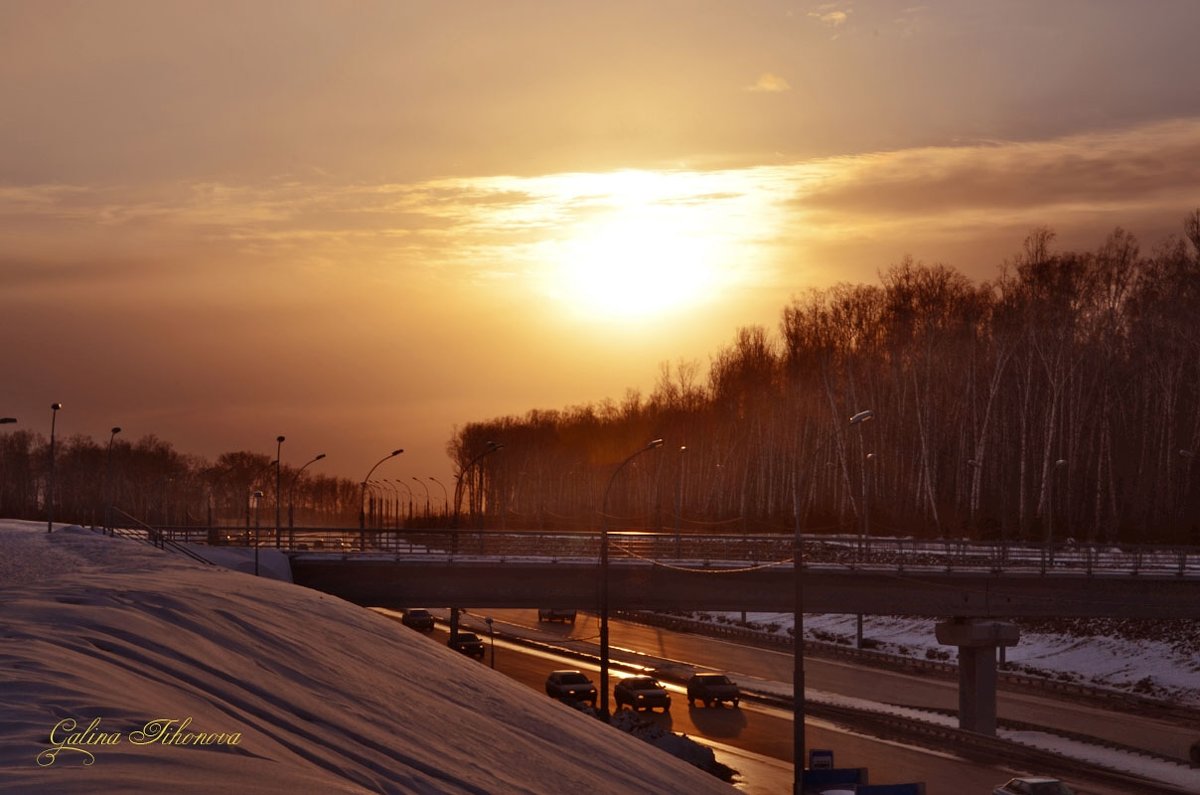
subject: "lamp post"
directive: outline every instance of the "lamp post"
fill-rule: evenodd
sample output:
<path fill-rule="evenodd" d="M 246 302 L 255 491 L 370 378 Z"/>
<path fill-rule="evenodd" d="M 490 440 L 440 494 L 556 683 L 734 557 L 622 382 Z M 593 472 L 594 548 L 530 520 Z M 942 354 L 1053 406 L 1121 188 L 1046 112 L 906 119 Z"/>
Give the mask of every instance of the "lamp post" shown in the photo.
<path fill-rule="evenodd" d="M 408 511 L 406 521 L 412 519 L 413 515 L 413 505 L 414 497 L 411 489 L 402 479 L 393 479 L 393 481 L 397 486 L 402 487 L 407 495 L 408 503 Z"/>
<path fill-rule="evenodd" d="M 424 489 L 426 498 L 425 509 L 425 517 L 428 521 L 430 514 L 430 492 L 424 482 L 414 475 L 411 479 L 415 481 Z"/>
<path fill-rule="evenodd" d="M 472 468 L 487 455 L 504 448 L 504 444 L 491 441 L 487 441 L 484 450 L 469 461 L 456 476 L 456 487 L 454 499 L 454 516 L 453 525 L 456 529 L 459 524 L 461 496 L 464 478 L 468 475 Z"/>
<path fill-rule="evenodd" d="M 259 512 L 260 501 L 264 494 L 262 490 L 256 490 L 251 493 L 251 499 L 254 511 L 254 551 L 255 575 L 258 576 L 260 571 L 259 562 L 259 533 L 260 529 Z"/>
<path fill-rule="evenodd" d="M 865 441 L 863 435 L 863 423 L 874 419 L 873 410 L 867 409 L 858 412 L 849 419 L 850 426 L 857 425 L 859 430 L 862 477 L 862 506 L 863 520 L 860 532 L 859 554 L 860 560 L 865 552 L 869 552 L 869 517 L 867 475 L 868 462 L 874 456 L 865 452 Z M 861 612 L 856 615 L 856 648 L 862 649 L 863 633 L 863 617 Z"/>
<path fill-rule="evenodd" d="M 365 501 L 367 482 L 377 467 L 385 461 L 398 455 L 403 453 L 404 449 L 396 449 L 376 462 L 367 473 L 367 475 L 362 479 L 360 493 L 360 550 L 365 549 L 365 532 L 366 522 L 365 509 L 364 505 Z"/>
<path fill-rule="evenodd" d="M 793 482 L 793 502 L 795 529 L 793 564 L 794 607 L 793 638 L 793 721 L 794 793 L 802 793 L 805 764 L 805 697 L 803 597 L 803 556 L 801 519 L 798 474 Z"/>
<path fill-rule="evenodd" d="M 490 666 L 493 670 L 495 667 L 495 655 L 493 618 L 489 616 L 484 619 L 488 629 L 490 652 Z"/>
<path fill-rule="evenodd" d="M 687 446 L 680 446 L 679 450 L 680 454 L 680 469 L 677 481 L 676 498 L 675 503 L 675 555 L 678 560 L 681 556 L 681 516 L 682 506 L 683 466 L 685 459 L 684 454 L 687 450 Z"/>
<path fill-rule="evenodd" d="M 275 462 L 276 477 L 275 500 L 275 545 L 277 549 L 281 546 L 280 534 L 281 524 L 281 445 L 285 440 L 285 436 L 279 435 L 276 440 L 277 442 L 277 454 Z"/>
<path fill-rule="evenodd" d="M 454 515 L 452 524 L 451 543 L 451 555 L 456 554 L 458 545 L 458 531 L 463 480 L 478 463 L 486 456 L 503 448 L 504 444 L 489 440 L 485 444 L 485 449 L 470 460 L 460 471 L 456 477 L 456 486 L 454 500 Z M 452 606 L 449 629 L 451 637 L 456 637 L 458 629 L 459 608 Z"/>
<path fill-rule="evenodd" d="M 645 452 L 661 447 L 664 443 L 662 438 L 653 440 L 627 457 L 613 472 L 606 487 L 601 506 L 601 518 L 602 522 L 601 539 L 600 575 L 601 579 L 600 620 L 600 653 L 601 657 L 600 680 L 600 717 L 607 723 L 610 718 L 608 688 L 609 660 L 609 637 L 608 620 L 609 612 L 608 575 L 608 534 L 607 501 L 613 485 L 619 473 L 638 456 Z"/>
<path fill-rule="evenodd" d="M 400 494 L 398 489 L 387 479 L 382 478 L 375 482 L 382 488 L 387 490 L 383 494 L 383 507 L 381 519 L 381 527 L 386 530 L 388 526 L 388 517 L 389 507 L 391 507 L 393 518 L 398 514 L 399 498 Z"/>
<path fill-rule="evenodd" d="M 289 523 L 289 546 L 294 546 L 294 534 L 292 531 L 294 527 L 294 490 L 299 478 L 305 469 L 310 465 L 326 457 L 325 453 L 320 453 L 305 463 L 295 474 L 291 480 L 289 488 L 289 509 L 288 513 Z"/>
<path fill-rule="evenodd" d="M 111 533 L 112 480 L 111 475 L 111 462 L 113 442 L 116 435 L 120 433 L 122 429 L 118 426 L 111 427 L 110 438 L 107 446 L 106 457 L 104 487 L 104 496 L 105 502 L 103 516 L 104 514 L 104 528 L 106 532 Z"/>
<path fill-rule="evenodd" d="M 11 417 L 0 417 L 0 424 L 9 424 L 16 423 L 18 419 Z"/>
<path fill-rule="evenodd" d="M 55 483 L 55 430 L 57 413 L 62 407 L 61 403 L 51 403 L 52 415 L 52 422 L 49 447 L 49 462 L 47 492 L 47 533 L 52 532 Z"/>
<path fill-rule="evenodd" d="M 439 485 L 443 492 L 443 503 L 442 516 L 445 517 L 448 507 L 448 490 L 444 484 L 434 476 L 430 476 L 429 480 Z"/>

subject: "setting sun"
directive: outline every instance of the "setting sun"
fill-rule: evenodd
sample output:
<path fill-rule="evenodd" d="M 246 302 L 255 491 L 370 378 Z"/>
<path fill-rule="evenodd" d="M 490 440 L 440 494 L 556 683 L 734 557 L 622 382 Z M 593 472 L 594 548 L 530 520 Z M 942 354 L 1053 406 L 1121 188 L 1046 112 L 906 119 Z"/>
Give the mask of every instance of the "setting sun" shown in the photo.
<path fill-rule="evenodd" d="M 745 204 L 754 192 L 719 175 L 672 172 L 621 171 L 612 173 L 563 175 L 540 186 L 568 222 L 556 225 L 534 249 L 541 266 L 545 292 L 563 305 L 568 313 L 603 320 L 651 319 L 716 300 L 723 289 L 739 280 L 739 267 L 751 258 L 750 247 L 757 223 L 748 219 Z"/>
<path fill-rule="evenodd" d="M 704 241 L 682 225 L 665 223 L 663 219 L 620 212 L 567 241 L 559 248 L 556 292 L 562 300 L 583 313 L 616 317 L 644 316 L 693 304 L 708 297 L 714 285 L 714 251 L 710 241 Z"/>

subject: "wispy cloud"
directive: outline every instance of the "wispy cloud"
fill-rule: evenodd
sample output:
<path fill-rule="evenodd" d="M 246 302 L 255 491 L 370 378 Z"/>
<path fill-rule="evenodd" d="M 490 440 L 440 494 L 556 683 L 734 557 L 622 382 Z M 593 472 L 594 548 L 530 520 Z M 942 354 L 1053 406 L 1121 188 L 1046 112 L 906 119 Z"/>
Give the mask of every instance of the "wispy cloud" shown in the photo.
<path fill-rule="evenodd" d="M 745 90 L 752 92 L 777 93 L 789 91 L 791 87 L 785 78 L 772 73 L 762 73 L 753 84 L 747 86 Z"/>
<path fill-rule="evenodd" d="M 819 5 L 815 10 L 809 12 L 808 16 L 829 27 L 839 27 L 843 25 L 848 21 L 851 10 L 849 7 L 840 7 L 839 4 L 831 3 Z"/>
<path fill-rule="evenodd" d="M 278 180 L 251 185 L 194 183 L 125 191 L 74 186 L 10 186 L 0 190 L 0 234 L 8 246 L 1 268 L 22 284 L 62 282 L 65 271 L 52 265 L 69 263 L 74 275 L 87 264 L 125 280 L 141 274 L 146 261 L 163 271 L 192 269 L 195 279 L 215 280 L 222 265 L 230 274 L 250 261 L 279 272 L 364 270 L 382 274 L 424 273 L 440 280 L 475 282 L 535 274 L 542 251 L 617 213 L 662 219 L 759 262 L 786 262 L 817 246 L 827 260 L 898 257 L 916 245 L 952 260 L 969 243 L 995 263 L 997 238 L 1015 244 L 1020 231 L 1044 224 L 1060 228 L 1071 224 L 1097 238 L 1117 224 L 1134 227 L 1150 218 L 1167 227 L 1200 202 L 1200 119 L 1182 119 L 1118 131 L 1027 142 L 987 142 L 963 146 L 918 148 L 727 170 L 626 171 L 448 179 L 409 183 L 339 184 L 331 180 Z"/>

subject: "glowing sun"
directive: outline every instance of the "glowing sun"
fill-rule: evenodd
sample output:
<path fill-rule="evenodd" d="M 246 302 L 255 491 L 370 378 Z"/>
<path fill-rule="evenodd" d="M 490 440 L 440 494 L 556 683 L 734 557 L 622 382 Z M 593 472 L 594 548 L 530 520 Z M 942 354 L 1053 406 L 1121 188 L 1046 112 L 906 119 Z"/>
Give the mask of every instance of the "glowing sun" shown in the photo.
<path fill-rule="evenodd" d="M 654 213 L 620 212 L 591 224 L 563 244 L 559 250 L 557 279 L 559 296 L 584 313 L 622 318 L 640 317 L 664 312 L 690 305 L 708 296 L 714 284 L 714 265 L 711 247 L 676 220 L 672 223 Z"/>

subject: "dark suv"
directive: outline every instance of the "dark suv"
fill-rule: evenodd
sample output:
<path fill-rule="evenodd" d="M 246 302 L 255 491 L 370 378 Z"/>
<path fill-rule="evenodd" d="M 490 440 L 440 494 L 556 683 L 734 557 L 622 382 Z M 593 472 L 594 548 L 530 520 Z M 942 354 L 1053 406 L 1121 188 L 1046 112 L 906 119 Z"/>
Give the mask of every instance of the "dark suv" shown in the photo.
<path fill-rule="evenodd" d="M 546 693 L 552 697 L 567 702 L 590 702 L 593 708 L 597 707 L 598 695 L 595 685 L 582 672 L 575 670 L 557 670 L 550 673 L 545 684 Z"/>
<path fill-rule="evenodd" d="M 483 641 L 473 633 L 469 633 L 459 632 L 458 634 L 451 637 L 447 644 L 451 648 L 456 650 L 462 653 L 482 660 L 485 652 Z"/>
<path fill-rule="evenodd" d="M 740 704 L 740 691 L 736 683 L 732 682 L 726 675 L 719 673 L 697 673 L 690 678 L 687 684 L 687 694 L 689 705 L 695 701 L 699 701 L 711 707 L 724 702 L 730 702 L 735 708 Z"/>
<path fill-rule="evenodd" d="M 632 676 L 620 680 L 614 688 L 613 695 L 618 711 L 624 705 L 628 705 L 636 711 L 661 707 L 665 713 L 670 709 L 670 696 L 665 687 L 650 676 Z"/>
<path fill-rule="evenodd" d="M 413 609 L 404 611 L 401 622 L 405 626 L 425 632 L 430 632 L 434 629 L 435 623 L 433 615 L 427 610 L 423 609 Z"/>
<path fill-rule="evenodd" d="M 575 624 L 577 611 L 573 609 L 538 609 L 538 619 L 539 623 L 543 621 L 561 621 Z"/>

